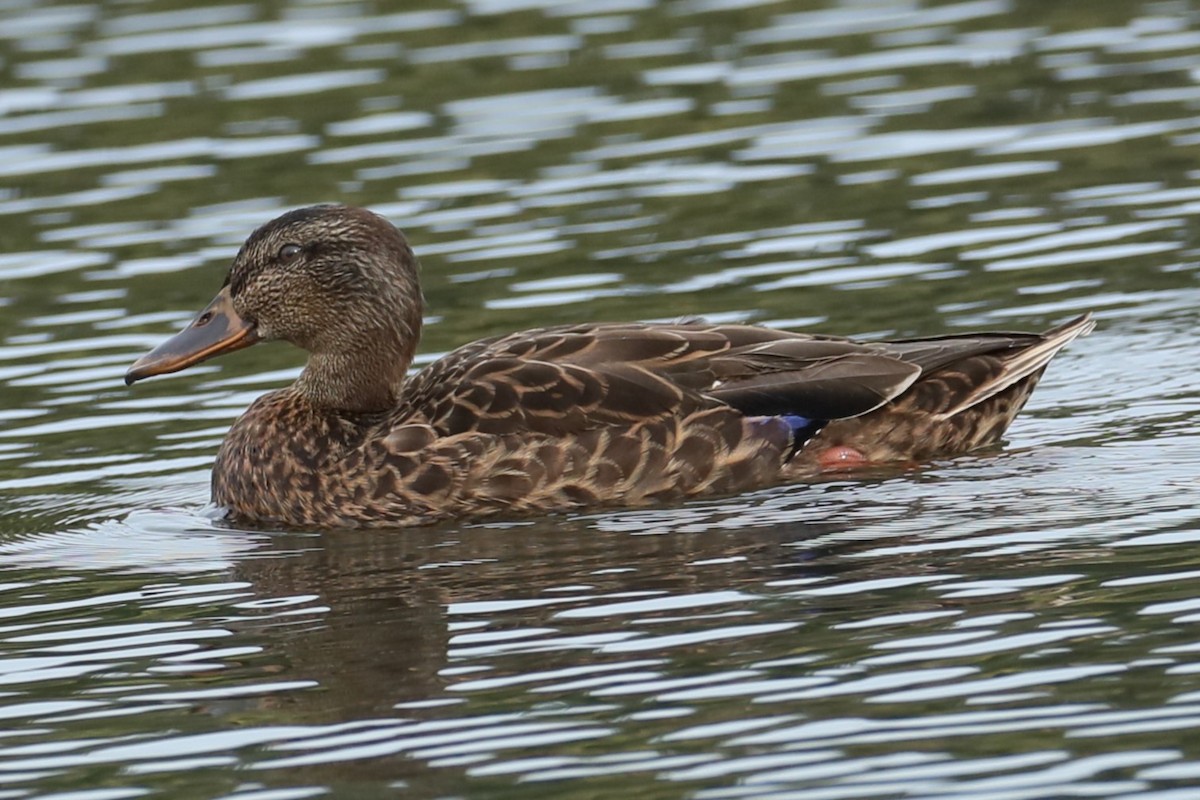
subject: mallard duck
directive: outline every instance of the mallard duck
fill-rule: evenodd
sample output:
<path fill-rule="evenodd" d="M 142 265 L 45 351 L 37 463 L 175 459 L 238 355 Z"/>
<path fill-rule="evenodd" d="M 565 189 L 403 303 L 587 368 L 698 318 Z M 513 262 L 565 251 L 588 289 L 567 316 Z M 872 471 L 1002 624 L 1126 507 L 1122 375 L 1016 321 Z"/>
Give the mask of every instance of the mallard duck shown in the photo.
<path fill-rule="evenodd" d="M 453 518 L 657 503 L 715 493 L 734 493 L 836 470 L 962 453 L 997 442 L 1030 395 L 1047 364 L 1060 349 L 1095 326 L 1086 315 L 1043 333 L 982 333 L 872 343 L 729 323 L 594 323 L 533 329 L 468 343 L 408 377 L 421 329 L 423 306 L 416 258 L 402 233 L 386 220 L 362 208 L 325 205 L 290 211 L 254 231 L 235 257 L 224 286 L 188 327 L 131 365 L 125 383 L 170 372 L 267 340 L 285 340 L 310 352 L 306 367 L 292 386 L 259 397 L 233 425 L 217 454 L 212 474 L 212 500 L 237 520 L 305 527 L 395 527 Z"/>

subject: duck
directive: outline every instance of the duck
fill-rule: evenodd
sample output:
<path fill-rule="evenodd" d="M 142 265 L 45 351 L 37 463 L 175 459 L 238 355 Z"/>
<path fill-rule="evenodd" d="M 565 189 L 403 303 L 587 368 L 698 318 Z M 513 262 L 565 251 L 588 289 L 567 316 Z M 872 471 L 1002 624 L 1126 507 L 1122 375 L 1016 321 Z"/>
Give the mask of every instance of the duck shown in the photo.
<path fill-rule="evenodd" d="M 139 359 L 126 371 L 126 384 L 176 371 L 266 341 L 282 340 L 308 351 L 308 361 L 293 385 L 260 396 L 233 424 L 216 454 L 211 481 L 212 502 L 236 522 L 301 528 L 400 528 L 444 521 L 670 503 L 707 495 L 726 495 L 891 463 L 914 464 L 996 445 L 1030 396 L 1050 360 L 1068 343 L 1094 329 L 1087 314 L 1041 333 L 986 332 L 884 341 L 866 341 L 744 324 L 616 322 L 558 325 L 499 335 L 465 344 L 410 375 L 425 313 L 417 259 L 405 236 L 387 219 L 361 207 L 321 204 L 289 211 L 254 230 L 236 254 L 220 292 L 185 328 Z"/>

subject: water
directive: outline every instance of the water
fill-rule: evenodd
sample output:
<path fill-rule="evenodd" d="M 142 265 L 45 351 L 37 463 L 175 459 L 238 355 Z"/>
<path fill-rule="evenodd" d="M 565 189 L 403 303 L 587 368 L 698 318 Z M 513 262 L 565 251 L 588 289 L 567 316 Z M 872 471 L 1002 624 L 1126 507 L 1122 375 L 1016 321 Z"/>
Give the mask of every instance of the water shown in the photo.
<path fill-rule="evenodd" d="M 0 797 L 129 798 L 478 797 L 917 798 L 1193 797 L 1200 782 L 1200 437 L 1196 213 L 1200 212 L 1200 10 L 1192 2 L 876 2 L 437 0 L 424 4 L 56 5 L 0 2 L 0 617 Z M 297 375 L 301 354 L 267 345 L 129 390 L 120 382 L 126 366 L 207 303 L 244 235 L 285 208 L 321 201 L 367 204 L 404 227 L 422 257 L 429 309 L 422 362 L 476 337 L 544 323 L 692 316 L 873 336 L 1044 327 L 1091 308 L 1101 326 L 1057 359 L 1002 450 L 924 466 L 668 507 L 370 534 L 236 530 L 206 508 L 209 464 L 226 427 L 254 396 Z"/>

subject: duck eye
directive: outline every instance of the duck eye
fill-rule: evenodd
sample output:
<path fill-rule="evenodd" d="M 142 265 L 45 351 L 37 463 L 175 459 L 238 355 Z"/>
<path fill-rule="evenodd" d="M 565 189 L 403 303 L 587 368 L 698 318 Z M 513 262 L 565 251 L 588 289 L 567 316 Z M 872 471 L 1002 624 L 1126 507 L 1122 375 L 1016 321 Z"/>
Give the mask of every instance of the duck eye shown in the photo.
<path fill-rule="evenodd" d="M 301 252 L 302 248 L 299 244 L 289 243 L 281 246 L 278 252 L 278 255 L 281 260 L 290 260 L 296 257 Z"/>

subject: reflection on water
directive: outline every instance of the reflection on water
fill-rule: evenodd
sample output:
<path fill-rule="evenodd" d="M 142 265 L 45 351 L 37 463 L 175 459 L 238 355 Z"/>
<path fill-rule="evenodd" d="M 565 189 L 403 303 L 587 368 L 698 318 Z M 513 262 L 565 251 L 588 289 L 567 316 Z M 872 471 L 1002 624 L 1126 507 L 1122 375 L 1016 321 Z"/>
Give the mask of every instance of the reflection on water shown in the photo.
<path fill-rule="evenodd" d="M 429 7 L 243 3 L 210 7 L 0 4 L 0 217 L 0 593 L 0 796 L 349 797 L 489 795 L 763 797 L 1190 797 L 1200 777 L 1196 564 L 1200 382 L 1196 374 L 1197 248 L 1200 34 L 1187 0 L 1041 5 L 1009 0 L 946 2 L 468 0 Z M 368 205 L 404 227 L 423 259 L 429 314 L 421 364 L 469 339 L 531 325 L 597 319 L 667 319 L 688 315 L 842 333 L 916 335 L 977 328 L 1037 329 L 1092 308 L 1101 328 L 1058 358 L 1003 450 L 930 465 L 669 507 L 369 535 L 229 529 L 207 506 L 210 458 L 231 420 L 258 394 L 295 377 L 301 354 L 263 347 L 130 392 L 120 380 L 128 364 L 207 302 L 244 235 L 288 206 L 333 200 Z"/>

